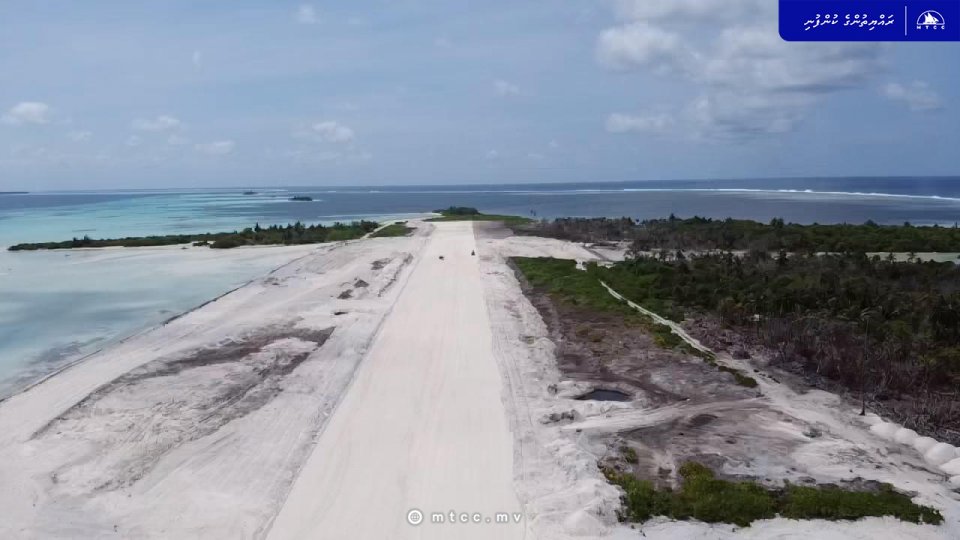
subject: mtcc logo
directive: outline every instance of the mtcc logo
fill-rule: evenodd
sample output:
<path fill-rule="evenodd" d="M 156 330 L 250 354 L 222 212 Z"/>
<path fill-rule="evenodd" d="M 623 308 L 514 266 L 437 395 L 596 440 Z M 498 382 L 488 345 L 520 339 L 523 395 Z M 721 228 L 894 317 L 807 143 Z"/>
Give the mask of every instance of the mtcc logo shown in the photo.
<path fill-rule="evenodd" d="M 938 11 L 929 10 L 924 12 L 918 17 L 916 25 L 917 30 L 943 30 L 945 27 L 945 22 L 943 17 Z"/>

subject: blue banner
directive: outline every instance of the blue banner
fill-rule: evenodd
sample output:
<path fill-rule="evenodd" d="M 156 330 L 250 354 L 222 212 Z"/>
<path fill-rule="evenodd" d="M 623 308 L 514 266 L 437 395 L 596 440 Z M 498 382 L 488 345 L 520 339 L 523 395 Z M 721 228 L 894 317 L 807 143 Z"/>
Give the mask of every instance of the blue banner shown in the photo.
<path fill-rule="evenodd" d="M 782 38 L 788 41 L 960 41 L 960 0 L 779 0 L 779 31 Z"/>

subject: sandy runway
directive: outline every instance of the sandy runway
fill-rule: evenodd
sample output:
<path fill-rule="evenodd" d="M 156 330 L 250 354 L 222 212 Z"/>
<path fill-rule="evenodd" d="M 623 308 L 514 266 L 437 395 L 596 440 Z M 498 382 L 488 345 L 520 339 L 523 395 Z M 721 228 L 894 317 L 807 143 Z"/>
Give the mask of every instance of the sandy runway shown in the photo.
<path fill-rule="evenodd" d="M 637 539 L 642 532 L 618 523 L 621 492 L 605 480 L 596 464 L 619 450 L 618 434 L 732 406 L 720 401 L 653 407 L 576 399 L 592 386 L 558 370 L 556 339 L 536 307 L 526 298 L 507 258 L 525 255 L 591 260 L 597 257 L 579 244 L 538 238 L 505 236 L 494 226 L 465 223 L 419 223 L 413 236 L 327 244 L 197 309 L 100 352 L 0 403 L 0 538 L 261 539 L 601 538 Z M 848 524 L 771 518 L 745 528 L 658 519 L 640 527 L 646 538 L 875 538 L 883 535 L 924 540 L 956 536 L 957 495 L 942 475 L 926 467 L 914 451 L 879 438 L 834 395 L 819 391 L 800 393 L 761 381 L 762 394 L 736 403 L 737 411 L 776 411 L 743 428 L 737 440 L 758 437 L 757 476 L 834 482 L 856 478 L 889 483 L 942 510 L 947 522 L 940 528 L 875 517 Z M 697 452 L 730 454 L 729 430 L 723 430 L 722 447 L 695 442 Z M 771 439 L 791 444 L 773 447 Z"/>
<path fill-rule="evenodd" d="M 523 536 L 522 509 L 513 487 L 513 442 L 501 398 L 502 384 L 495 357 L 477 257 L 470 256 L 475 246 L 472 223 L 440 223 L 435 230 L 342 401 L 331 418 L 267 536 L 273 539 L 312 538 L 348 539 L 459 538 L 519 538 Z M 407 521 L 411 510 L 422 512 L 423 522 L 413 526 Z"/>

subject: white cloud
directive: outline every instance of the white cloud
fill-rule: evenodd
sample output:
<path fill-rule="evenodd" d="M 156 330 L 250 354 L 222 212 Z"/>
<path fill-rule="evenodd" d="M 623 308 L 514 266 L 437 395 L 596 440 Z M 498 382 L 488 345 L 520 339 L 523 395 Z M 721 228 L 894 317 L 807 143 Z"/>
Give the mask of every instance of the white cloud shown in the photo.
<path fill-rule="evenodd" d="M 298 7 L 296 18 L 297 21 L 302 24 L 316 24 L 320 22 L 319 15 L 313 6 L 309 4 L 303 4 Z"/>
<path fill-rule="evenodd" d="M 195 150 L 206 155 L 226 155 L 232 153 L 235 147 L 235 142 L 231 140 L 223 140 L 219 141 L 215 141 L 207 143 L 201 143 L 194 146 Z"/>
<path fill-rule="evenodd" d="M 676 0 L 657 2 L 646 0 L 622 0 L 617 5 L 617 13 L 623 22 L 599 34 L 596 52 L 598 61 L 606 67 L 619 70 L 647 71 L 672 78 L 697 91 L 698 97 L 685 103 L 675 102 L 669 106 L 674 122 L 685 124 L 682 131 L 696 137 L 729 138 L 756 137 L 795 130 L 810 110 L 832 94 L 866 85 L 884 67 L 883 48 L 869 43 L 817 43 L 793 44 L 782 41 L 777 32 L 776 4 L 765 0 Z M 607 122 L 607 129 L 614 132 L 657 130 L 662 128 L 660 119 L 611 115 Z"/>
<path fill-rule="evenodd" d="M 350 128 L 335 121 L 327 121 L 317 122 L 312 127 L 313 131 L 318 134 L 323 141 L 334 143 L 343 143 L 352 141 L 355 137 L 354 131 Z"/>
<path fill-rule="evenodd" d="M 160 115 L 153 119 L 137 119 L 132 122 L 133 129 L 145 131 L 159 132 L 173 130 L 179 128 L 182 124 L 180 120 L 174 117 L 165 115 Z"/>
<path fill-rule="evenodd" d="M 72 131 L 67 134 L 67 137 L 74 142 L 84 142 L 90 140 L 92 137 L 93 133 L 89 131 Z"/>
<path fill-rule="evenodd" d="M 191 61 L 195 68 L 199 68 L 202 67 L 202 54 L 200 50 L 195 50 L 192 54 Z"/>
<path fill-rule="evenodd" d="M 190 143 L 190 139 L 176 134 L 171 134 L 167 140 L 167 144 L 173 146 L 182 146 Z"/>
<path fill-rule="evenodd" d="M 50 106 L 41 102 L 20 102 L 9 109 L 0 119 L 4 123 L 12 125 L 31 124 L 44 124 L 49 123 L 53 112 Z"/>
<path fill-rule="evenodd" d="M 499 152 L 497 150 L 491 149 L 485 154 L 485 158 L 490 161 L 497 160 L 500 156 Z"/>
<path fill-rule="evenodd" d="M 659 133 L 663 132 L 673 125 L 673 118 L 664 113 L 641 116 L 634 116 L 618 113 L 614 113 L 609 116 L 606 121 L 606 131 L 613 133 L 638 132 L 650 132 Z"/>
<path fill-rule="evenodd" d="M 561 146 L 559 142 L 555 140 L 551 140 L 548 144 L 549 147 L 554 150 L 558 149 Z"/>
<path fill-rule="evenodd" d="M 132 147 L 136 147 L 141 145 L 142 141 L 141 137 L 136 135 L 132 135 L 126 139 L 126 145 Z"/>
<path fill-rule="evenodd" d="M 504 80 L 496 80 L 494 83 L 494 91 L 498 96 L 502 97 L 517 96 L 521 94 L 520 88 L 514 84 Z"/>
<path fill-rule="evenodd" d="M 920 81 L 914 81 L 912 84 L 906 85 L 891 82 L 884 86 L 881 93 L 886 97 L 895 101 L 900 101 L 906 104 L 910 110 L 920 112 L 940 109 L 943 105 L 943 101 L 937 92 L 930 88 L 926 82 Z"/>
<path fill-rule="evenodd" d="M 641 22 L 637 22 L 608 29 L 602 32 L 598 40 L 597 56 L 600 63 L 610 68 L 625 69 L 653 64 L 659 67 L 671 67 L 680 63 L 690 54 L 687 50 L 682 39 L 678 34 Z"/>

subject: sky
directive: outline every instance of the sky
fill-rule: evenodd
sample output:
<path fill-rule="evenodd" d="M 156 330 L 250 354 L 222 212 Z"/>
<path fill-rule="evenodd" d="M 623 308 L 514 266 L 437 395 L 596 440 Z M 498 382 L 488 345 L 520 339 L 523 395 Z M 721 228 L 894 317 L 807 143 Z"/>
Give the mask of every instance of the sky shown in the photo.
<path fill-rule="evenodd" d="M 0 191 L 245 186 L 451 184 L 834 176 L 960 175 L 960 68 L 958 43 L 785 43 L 778 35 L 776 2 L 769 0 L 484 0 L 407 0 L 298 2 L 231 0 L 141 2 L 132 0 L 85 2 L 4 0 L 0 10 Z"/>

